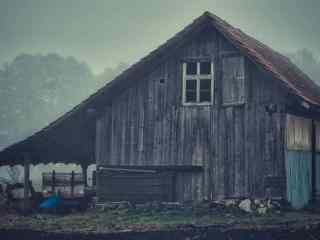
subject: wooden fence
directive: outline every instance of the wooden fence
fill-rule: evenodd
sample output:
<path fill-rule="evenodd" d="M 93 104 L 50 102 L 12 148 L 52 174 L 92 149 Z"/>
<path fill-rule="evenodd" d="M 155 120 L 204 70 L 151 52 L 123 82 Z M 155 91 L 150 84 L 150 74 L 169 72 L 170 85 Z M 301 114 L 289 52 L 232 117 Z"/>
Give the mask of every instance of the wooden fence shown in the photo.
<path fill-rule="evenodd" d="M 70 173 L 58 173 L 53 170 L 52 172 L 43 173 L 42 176 L 42 188 L 51 187 L 52 192 L 55 192 L 55 188 L 58 187 L 70 187 L 71 189 L 71 194 L 73 197 L 74 193 L 74 188 L 77 186 L 86 184 L 85 183 L 82 173 L 76 173 L 73 171 Z"/>

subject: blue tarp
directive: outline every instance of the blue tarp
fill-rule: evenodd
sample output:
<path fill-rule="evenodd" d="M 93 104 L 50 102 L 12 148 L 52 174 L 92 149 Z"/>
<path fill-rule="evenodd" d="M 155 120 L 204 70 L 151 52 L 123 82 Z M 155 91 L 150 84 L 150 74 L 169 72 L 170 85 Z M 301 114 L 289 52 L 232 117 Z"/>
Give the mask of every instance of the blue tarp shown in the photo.
<path fill-rule="evenodd" d="M 39 208 L 42 209 L 51 209 L 57 207 L 60 203 L 61 205 L 62 200 L 60 196 L 56 194 L 55 194 L 51 196 L 46 200 L 40 204 Z"/>

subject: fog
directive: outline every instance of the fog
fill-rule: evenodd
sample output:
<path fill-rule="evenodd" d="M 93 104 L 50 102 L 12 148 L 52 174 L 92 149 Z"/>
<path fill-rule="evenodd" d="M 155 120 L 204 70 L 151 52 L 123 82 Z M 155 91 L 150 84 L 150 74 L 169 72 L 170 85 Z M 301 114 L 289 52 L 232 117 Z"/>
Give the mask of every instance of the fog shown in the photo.
<path fill-rule="evenodd" d="M 0 64 L 11 60 L 17 55 L 23 52 L 32 54 L 54 52 L 64 56 L 74 56 L 79 59 L 87 61 L 95 73 L 101 72 L 106 66 L 114 67 L 120 62 L 134 62 L 166 40 L 207 10 L 214 13 L 262 41 L 283 52 L 291 52 L 304 48 L 308 48 L 318 56 L 320 52 L 318 25 L 320 21 L 320 1 L 316 0 L 215 0 L 161 0 L 138 0 L 134 1 L 120 0 L 23 0 L 0 0 Z"/>
<path fill-rule="evenodd" d="M 139 0 L 134 1 L 120 0 L 0 0 L 0 149 L 24 138 L 39 130 L 79 103 L 122 71 L 129 65 L 135 62 L 167 40 L 205 11 L 210 11 L 275 49 L 287 55 L 311 77 L 320 83 L 320 64 L 319 60 L 320 50 L 320 31 L 318 31 L 320 0 L 199 0 L 195 1 L 179 0 Z M 50 165 L 41 169 L 53 169 Z M 6 171 L 1 169 L 0 176 Z M 78 168 L 74 166 L 68 170 Z"/>

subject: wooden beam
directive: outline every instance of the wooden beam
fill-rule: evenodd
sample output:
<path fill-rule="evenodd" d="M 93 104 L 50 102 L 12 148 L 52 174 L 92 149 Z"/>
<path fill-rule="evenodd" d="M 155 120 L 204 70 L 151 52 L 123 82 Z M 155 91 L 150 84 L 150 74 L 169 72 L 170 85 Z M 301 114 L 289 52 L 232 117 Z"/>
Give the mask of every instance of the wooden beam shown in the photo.
<path fill-rule="evenodd" d="M 115 165 L 100 165 L 96 167 L 98 170 L 101 169 L 105 169 L 112 170 L 110 169 L 120 170 L 118 169 L 123 170 L 125 169 L 130 170 L 135 170 L 154 171 L 169 171 L 188 172 L 195 172 L 200 171 L 200 172 L 204 170 L 202 166 L 188 165 L 178 165 L 168 166 L 170 165 L 163 166 L 143 166 Z"/>
<path fill-rule="evenodd" d="M 28 154 L 24 154 L 24 199 L 23 210 L 25 214 L 28 212 L 28 209 L 30 205 L 29 202 L 30 184 L 30 161 L 29 156 Z"/>
<path fill-rule="evenodd" d="M 75 184 L 74 185 L 75 175 L 74 171 L 72 171 L 71 176 L 71 195 L 73 198 L 74 194 L 74 190 Z"/>
<path fill-rule="evenodd" d="M 56 178 L 55 170 L 53 170 L 52 173 L 52 184 L 51 189 L 53 195 L 55 192 Z"/>
<path fill-rule="evenodd" d="M 316 201 L 317 196 L 316 181 L 317 178 L 316 173 L 317 175 L 316 166 L 316 125 L 314 120 L 312 120 L 312 165 L 311 163 L 312 169 L 312 174 L 311 178 L 312 184 L 312 200 L 315 201 Z"/>
<path fill-rule="evenodd" d="M 84 184 L 84 186 L 87 187 L 88 186 L 87 181 L 87 173 L 88 165 L 87 164 L 83 164 L 81 165 L 83 178 Z"/>

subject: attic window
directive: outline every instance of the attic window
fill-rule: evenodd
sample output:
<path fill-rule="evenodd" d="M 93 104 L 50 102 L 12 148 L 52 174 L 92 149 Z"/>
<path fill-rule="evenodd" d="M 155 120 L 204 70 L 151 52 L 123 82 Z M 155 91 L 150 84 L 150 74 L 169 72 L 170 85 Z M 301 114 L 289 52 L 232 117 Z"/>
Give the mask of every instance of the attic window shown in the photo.
<path fill-rule="evenodd" d="M 209 61 L 195 61 L 191 62 L 183 62 L 183 105 L 202 105 L 211 104 L 213 100 L 214 71 L 213 62 Z"/>

